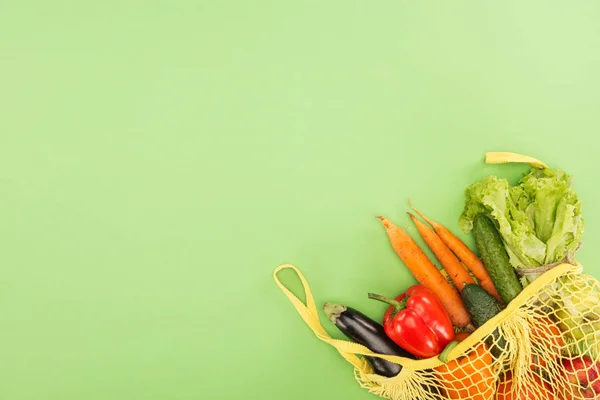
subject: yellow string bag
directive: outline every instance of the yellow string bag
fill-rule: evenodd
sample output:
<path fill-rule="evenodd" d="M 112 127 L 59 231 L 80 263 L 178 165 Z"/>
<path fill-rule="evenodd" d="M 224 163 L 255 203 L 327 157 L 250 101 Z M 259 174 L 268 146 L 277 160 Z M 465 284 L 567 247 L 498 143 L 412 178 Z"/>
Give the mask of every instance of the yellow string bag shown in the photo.
<path fill-rule="evenodd" d="M 600 399 L 600 283 L 593 277 L 583 274 L 581 265 L 573 261 L 546 267 L 547 271 L 529 285 L 502 311 L 479 328 L 450 351 L 447 364 L 436 357 L 418 360 L 373 353 L 362 345 L 330 337 L 322 326 L 308 282 L 298 268 L 292 265 L 280 265 L 274 272 L 274 280 L 294 306 L 303 319 L 319 339 L 333 346 L 354 368 L 355 378 L 362 387 L 381 397 L 394 400 L 491 399 L 503 400 L 516 399 Z M 398 364 L 404 367 L 396 377 L 388 378 L 374 374 L 370 365 L 363 356 L 378 357 Z M 282 269 L 293 269 L 302 283 L 306 296 L 306 303 L 302 303 L 277 277 Z M 511 153 L 488 153 L 487 163 L 526 162 L 537 168 L 547 168 L 544 164 L 532 158 Z M 502 346 L 502 351 L 493 356 L 490 350 L 495 345 Z M 498 343 L 498 338 L 503 338 L 505 344 Z"/>

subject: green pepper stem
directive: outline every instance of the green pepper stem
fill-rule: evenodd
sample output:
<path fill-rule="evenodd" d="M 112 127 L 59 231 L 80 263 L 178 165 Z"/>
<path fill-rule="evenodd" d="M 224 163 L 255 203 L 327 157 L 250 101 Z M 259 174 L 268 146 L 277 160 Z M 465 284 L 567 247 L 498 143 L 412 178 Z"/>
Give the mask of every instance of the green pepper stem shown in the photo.
<path fill-rule="evenodd" d="M 449 354 L 459 343 L 459 342 L 455 340 L 449 343 L 438 357 L 440 361 L 444 362 L 442 363 L 447 363 Z"/>
<path fill-rule="evenodd" d="M 371 299 L 377 300 L 393 306 L 395 310 L 395 312 L 398 312 L 402 310 L 406 307 L 406 302 L 407 304 L 408 297 L 406 297 L 401 301 L 400 301 L 373 293 L 369 293 L 368 296 Z"/>

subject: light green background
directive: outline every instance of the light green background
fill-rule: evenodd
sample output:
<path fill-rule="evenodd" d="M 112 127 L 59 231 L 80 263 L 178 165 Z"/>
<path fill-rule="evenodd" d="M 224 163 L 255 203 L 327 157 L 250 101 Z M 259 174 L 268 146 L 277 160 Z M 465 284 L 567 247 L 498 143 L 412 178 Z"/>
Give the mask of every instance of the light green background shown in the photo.
<path fill-rule="evenodd" d="M 280 263 L 291 262 L 301 267 L 311 283 L 319 304 L 327 300 L 349 303 L 376 318 L 384 308 L 365 299 L 367 290 L 396 295 L 413 282 L 390 248 L 375 216 L 382 213 L 401 225 L 408 225 L 406 199 L 411 197 L 426 213 L 456 230 L 464 186 L 490 173 L 517 179 L 524 166 L 485 167 L 481 161 L 486 150 L 508 150 L 530 154 L 574 174 L 588 226 L 580 259 L 590 273 L 600 276 L 593 249 L 600 244 L 598 157 L 600 122 L 600 3 L 596 1 L 265 1 L 6 1 L 0 3 L 0 398 L 4 400 L 265 399 L 374 399 L 353 381 L 351 368 L 329 347 L 317 341 L 273 283 L 270 272 Z M 298 289 L 288 273 L 284 279 Z"/>

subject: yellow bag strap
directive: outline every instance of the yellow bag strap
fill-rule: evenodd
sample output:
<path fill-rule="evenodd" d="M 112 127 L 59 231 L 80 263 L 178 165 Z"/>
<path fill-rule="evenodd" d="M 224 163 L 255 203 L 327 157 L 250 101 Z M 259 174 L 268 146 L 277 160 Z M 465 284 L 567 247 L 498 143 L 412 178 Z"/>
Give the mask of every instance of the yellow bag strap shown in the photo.
<path fill-rule="evenodd" d="M 379 355 L 370 351 L 368 348 L 353 342 L 331 338 L 322 326 L 319 319 L 317 310 L 311 290 L 305 277 L 297 267 L 289 264 L 279 266 L 275 269 L 273 275 L 276 283 L 294 306 L 302 318 L 318 338 L 336 348 L 341 355 L 350 363 L 358 369 L 365 372 L 369 370 L 368 363 L 355 355 L 361 355 L 376 356 L 393 362 L 405 364 L 404 362 L 410 360 L 403 357 Z M 296 273 L 302 283 L 306 298 L 306 304 L 302 303 L 278 278 L 278 273 L 285 269 L 291 269 Z"/>
<path fill-rule="evenodd" d="M 535 168 L 541 169 L 548 168 L 546 164 L 532 157 L 527 156 L 515 153 L 507 152 L 487 152 L 486 155 L 486 163 L 489 164 L 521 163 L 527 163 Z"/>

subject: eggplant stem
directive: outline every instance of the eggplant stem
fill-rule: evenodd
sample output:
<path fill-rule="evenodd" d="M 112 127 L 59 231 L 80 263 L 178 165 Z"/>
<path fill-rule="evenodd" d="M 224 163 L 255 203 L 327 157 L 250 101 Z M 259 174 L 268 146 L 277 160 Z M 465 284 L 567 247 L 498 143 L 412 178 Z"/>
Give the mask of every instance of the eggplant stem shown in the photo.
<path fill-rule="evenodd" d="M 327 317 L 332 323 L 336 324 L 337 320 L 340 316 L 341 314 L 347 310 L 347 307 L 339 304 L 337 304 L 326 302 L 323 307 L 323 311 L 324 311 Z"/>

